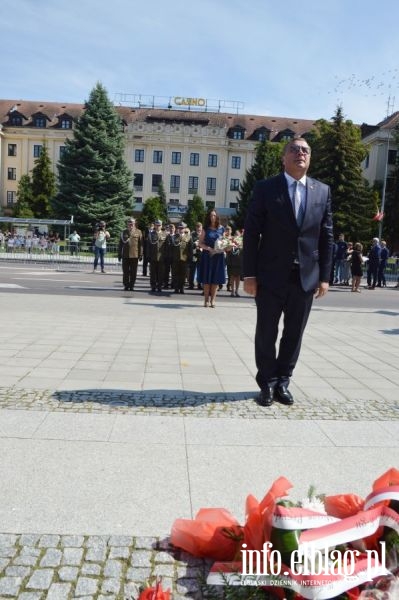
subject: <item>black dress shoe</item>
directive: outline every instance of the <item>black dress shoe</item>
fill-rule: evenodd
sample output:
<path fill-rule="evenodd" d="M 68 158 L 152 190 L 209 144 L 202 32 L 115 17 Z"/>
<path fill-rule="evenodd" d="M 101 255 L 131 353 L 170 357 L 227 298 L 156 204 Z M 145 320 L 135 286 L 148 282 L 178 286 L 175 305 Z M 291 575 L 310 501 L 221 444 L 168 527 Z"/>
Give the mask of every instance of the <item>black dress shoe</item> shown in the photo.
<path fill-rule="evenodd" d="M 285 384 L 281 384 L 276 387 L 276 388 L 274 392 L 274 398 L 281 403 L 287 405 L 291 405 L 294 403 L 294 399 L 288 388 Z"/>
<path fill-rule="evenodd" d="M 270 406 L 273 402 L 274 396 L 274 388 L 271 386 L 267 386 L 267 387 L 261 390 L 256 400 L 258 405 L 266 407 Z"/>

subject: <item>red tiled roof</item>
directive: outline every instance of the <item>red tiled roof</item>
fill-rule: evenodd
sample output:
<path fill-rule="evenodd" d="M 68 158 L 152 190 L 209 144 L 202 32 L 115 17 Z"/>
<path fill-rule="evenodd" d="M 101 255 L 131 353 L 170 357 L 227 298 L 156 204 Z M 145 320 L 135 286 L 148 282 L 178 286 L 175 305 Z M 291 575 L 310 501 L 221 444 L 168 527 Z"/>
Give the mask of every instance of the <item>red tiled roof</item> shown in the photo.
<path fill-rule="evenodd" d="M 150 108 L 134 108 L 123 106 L 115 106 L 117 111 L 126 124 L 141 121 L 177 122 L 202 125 L 207 125 L 226 128 L 226 132 L 235 127 L 242 127 L 245 131 L 245 139 L 251 138 L 254 132 L 260 128 L 265 127 L 271 131 L 271 140 L 279 132 L 289 129 L 298 135 L 305 134 L 311 130 L 315 121 L 311 120 L 293 118 L 212 112 L 185 110 L 187 111 Z M 28 126 L 31 121 L 31 116 L 40 112 L 49 118 L 48 128 L 57 126 L 59 117 L 68 115 L 75 119 L 81 115 L 84 109 L 84 104 L 48 102 L 44 101 L 10 100 L 0 100 L 0 123 L 6 126 L 9 122 L 9 113 L 13 108 L 28 119 L 23 125 Z"/>

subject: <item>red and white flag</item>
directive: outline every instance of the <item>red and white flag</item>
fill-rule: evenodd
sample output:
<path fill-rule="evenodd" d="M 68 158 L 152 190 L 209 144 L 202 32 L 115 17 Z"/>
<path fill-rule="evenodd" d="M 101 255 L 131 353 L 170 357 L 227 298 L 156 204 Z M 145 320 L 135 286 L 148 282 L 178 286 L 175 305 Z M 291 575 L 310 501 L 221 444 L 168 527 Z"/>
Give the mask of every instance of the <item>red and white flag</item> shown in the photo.
<path fill-rule="evenodd" d="M 377 211 L 376 215 L 371 219 L 374 221 L 382 221 L 384 217 L 384 213 L 382 211 L 378 210 Z"/>

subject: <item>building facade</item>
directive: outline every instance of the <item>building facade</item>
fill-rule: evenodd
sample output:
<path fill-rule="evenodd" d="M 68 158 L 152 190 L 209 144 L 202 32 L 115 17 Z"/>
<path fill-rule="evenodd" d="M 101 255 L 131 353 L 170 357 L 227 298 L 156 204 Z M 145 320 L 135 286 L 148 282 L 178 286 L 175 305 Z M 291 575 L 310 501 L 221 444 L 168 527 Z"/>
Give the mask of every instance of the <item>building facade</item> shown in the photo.
<path fill-rule="evenodd" d="M 167 197 L 168 211 L 171 216 L 183 213 L 190 199 L 196 194 L 202 198 L 206 207 L 214 207 L 222 214 L 228 215 L 235 212 L 238 192 L 247 170 L 252 166 L 257 142 L 262 140 L 281 141 L 300 135 L 306 135 L 312 128 L 314 121 L 309 120 L 229 113 L 201 109 L 201 103 L 186 103 L 181 100 L 177 108 L 163 108 L 135 106 L 115 106 L 124 126 L 126 162 L 132 174 L 132 188 L 135 201 L 134 211 L 139 212 L 146 199 L 157 194 L 161 180 Z M 11 215 L 17 201 L 18 184 L 22 175 L 30 173 L 45 143 L 56 175 L 57 164 L 65 148 L 65 140 L 73 135 L 74 124 L 84 110 L 84 104 L 77 104 L 8 100 L 0 100 L 0 208 L 3 213 Z"/>

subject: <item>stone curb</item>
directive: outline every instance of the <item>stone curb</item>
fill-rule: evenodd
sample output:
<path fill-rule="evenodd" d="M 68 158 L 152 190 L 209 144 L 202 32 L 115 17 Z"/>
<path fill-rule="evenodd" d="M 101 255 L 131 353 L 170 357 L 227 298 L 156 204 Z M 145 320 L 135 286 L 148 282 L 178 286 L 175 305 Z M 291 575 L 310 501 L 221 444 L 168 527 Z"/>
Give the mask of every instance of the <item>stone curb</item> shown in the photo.
<path fill-rule="evenodd" d="M 170 546 L 169 541 L 153 537 L 139 537 L 115 535 L 106 536 L 15 534 L 0 533 L 0 599 L 18 598 L 22 600 L 60 600 L 81 599 L 136 600 L 143 586 L 154 584 L 157 578 L 161 578 L 163 589 L 171 589 L 173 600 L 198 599 L 203 597 L 204 582 L 212 562 L 195 558 Z"/>

